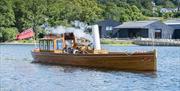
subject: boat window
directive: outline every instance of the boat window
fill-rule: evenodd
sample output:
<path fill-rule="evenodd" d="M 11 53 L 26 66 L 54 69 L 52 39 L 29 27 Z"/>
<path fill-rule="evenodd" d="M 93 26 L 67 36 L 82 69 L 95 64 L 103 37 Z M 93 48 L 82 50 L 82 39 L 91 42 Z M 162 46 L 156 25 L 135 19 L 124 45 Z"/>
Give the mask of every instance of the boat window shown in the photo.
<path fill-rule="evenodd" d="M 39 46 L 40 50 L 54 50 L 54 45 L 53 40 L 42 40 L 40 41 L 39 42 Z"/>
<path fill-rule="evenodd" d="M 53 41 L 49 41 L 49 50 L 54 50 L 54 45 Z"/>
<path fill-rule="evenodd" d="M 43 46 L 44 41 L 39 41 L 39 46 L 40 50 L 43 50 L 44 48 L 44 44 Z"/>
<path fill-rule="evenodd" d="M 47 44 L 47 49 L 45 50 L 50 50 L 50 49 L 49 46 L 50 48 L 49 44 L 50 44 L 48 39 Z"/>
<path fill-rule="evenodd" d="M 62 40 L 57 40 L 57 49 L 63 50 L 61 49 L 63 49 L 62 44 Z"/>
<path fill-rule="evenodd" d="M 48 50 L 48 42 L 46 41 L 44 41 L 44 49 L 43 47 L 44 50 Z"/>
<path fill-rule="evenodd" d="M 73 44 L 73 41 L 71 40 L 66 40 L 65 42 L 67 46 L 67 48 L 71 48 Z"/>

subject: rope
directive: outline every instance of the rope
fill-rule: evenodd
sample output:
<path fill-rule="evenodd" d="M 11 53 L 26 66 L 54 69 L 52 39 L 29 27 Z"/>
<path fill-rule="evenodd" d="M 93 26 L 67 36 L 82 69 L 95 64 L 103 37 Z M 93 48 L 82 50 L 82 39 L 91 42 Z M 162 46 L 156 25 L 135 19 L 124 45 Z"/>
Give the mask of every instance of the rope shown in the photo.
<path fill-rule="evenodd" d="M 128 52 L 126 49 L 125 52 L 122 52 L 128 56 L 131 56 L 135 53 L 133 52 Z"/>

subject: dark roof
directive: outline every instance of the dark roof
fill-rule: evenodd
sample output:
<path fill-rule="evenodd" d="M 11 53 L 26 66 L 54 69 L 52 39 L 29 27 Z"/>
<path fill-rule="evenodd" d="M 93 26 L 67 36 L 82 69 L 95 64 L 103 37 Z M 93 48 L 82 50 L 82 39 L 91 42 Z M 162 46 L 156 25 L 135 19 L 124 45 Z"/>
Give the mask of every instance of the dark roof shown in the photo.
<path fill-rule="evenodd" d="M 115 23 L 116 26 L 122 23 L 111 19 L 107 19 L 105 20 L 104 20 L 96 22 L 96 24 L 101 25 L 114 25 Z"/>
<path fill-rule="evenodd" d="M 164 22 L 165 24 L 170 25 L 180 25 L 180 19 L 170 19 L 172 20 L 168 20 Z"/>
<path fill-rule="evenodd" d="M 147 28 L 145 27 L 153 23 L 159 21 L 157 20 L 151 20 L 149 21 L 135 21 L 125 22 L 120 25 L 115 27 L 116 28 Z"/>

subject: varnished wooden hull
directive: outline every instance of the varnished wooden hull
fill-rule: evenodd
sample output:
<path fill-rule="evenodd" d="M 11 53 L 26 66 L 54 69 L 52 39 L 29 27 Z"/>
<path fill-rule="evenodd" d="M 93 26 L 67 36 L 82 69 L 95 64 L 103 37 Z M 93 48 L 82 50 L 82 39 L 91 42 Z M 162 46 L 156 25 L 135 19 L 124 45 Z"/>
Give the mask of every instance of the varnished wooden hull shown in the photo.
<path fill-rule="evenodd" d="M 47 52 L 32 52 L 32 55 L 34 59 L 34 62 L 44 63 L 57 64 L 65 65 L 80 66 L 96 68 L 102 68 L 119 70 L 123 70 L 138 71 L 156 71 L 156 55 L 155 50 L 154 52 L 140 53 L 136 53 L 130 54 L 132 53 L 118 53 L 100 54 L 62 54 Z"/>

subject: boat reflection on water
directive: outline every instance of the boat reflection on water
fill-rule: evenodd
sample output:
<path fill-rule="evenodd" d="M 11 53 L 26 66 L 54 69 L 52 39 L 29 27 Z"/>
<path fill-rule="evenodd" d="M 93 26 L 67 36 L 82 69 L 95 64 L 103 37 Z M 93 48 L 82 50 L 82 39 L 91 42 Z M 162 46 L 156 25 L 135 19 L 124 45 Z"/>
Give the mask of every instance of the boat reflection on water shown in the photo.
<path fill-rule="evenodd" d="M 96 72 L 111 73 L 109 74 L 119 75 L 127 73 L 132 74 L 137 74 L 138 76 L 147 77 L 153 78 L 157 78 L 157 72 L 155 71 L 142 71 L 128 70 L 121 70 L 121 71 L 117 69 L 111 70 L 112 69 L 98 68 L 83 67 L 85 66 L 82 67 L 72 66 L 63 65 L 59 66 L 55 64 L 52 64 L 42 63 L 37 65 L 52 66 L 57 67 L 62 71 L 65 73 L 74 73 L 78 71 L 83 72 L 92 72 L 90 71 Z M 35 62 L 34 64 L 36 64 Z"/>

